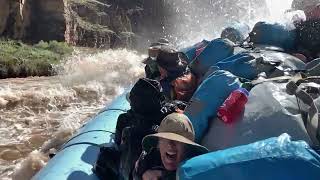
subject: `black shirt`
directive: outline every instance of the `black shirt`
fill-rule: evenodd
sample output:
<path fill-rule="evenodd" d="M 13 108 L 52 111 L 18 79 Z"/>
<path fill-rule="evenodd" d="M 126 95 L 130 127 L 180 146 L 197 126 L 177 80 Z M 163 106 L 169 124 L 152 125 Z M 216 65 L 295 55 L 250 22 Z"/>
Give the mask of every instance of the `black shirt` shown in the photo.
<path fill-rule="evenodd" d="M 144 151 L 141 154 L 137 162 L 137 166 L 134 170 L 133 173 L 133 179 L 136 180 L 142 180 L 142 175 L 148 170 L 161 170 L 163 175 L 162 176 L 160 179 L 163 180 L 175 180 L 176 178 L 176 171 L 169 171 L 165 170 L 164 166 L 163 166 L 159 150 L 155 148 L 154 148 L 148 153 Z"/>

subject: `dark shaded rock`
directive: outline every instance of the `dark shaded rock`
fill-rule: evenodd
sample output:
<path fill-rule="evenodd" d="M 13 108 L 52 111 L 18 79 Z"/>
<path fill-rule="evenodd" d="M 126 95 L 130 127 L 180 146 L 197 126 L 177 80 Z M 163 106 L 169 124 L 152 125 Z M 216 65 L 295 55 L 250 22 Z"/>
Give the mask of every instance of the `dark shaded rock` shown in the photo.
<path fill-rule="evenodd" d="M 29 1 L 31 0 L 18 0 L 14 1 L 10 0 L 0 0 L 0 36 L 3 36 L 16 39 L 23 39 L 23 38 L 26 33 L 26 27 L 30 25 L 30 10 Z"/>
<path fill-rule="evenodd" d="M 0 36 L 16 39 L 20 39 L 26 42 L 36 43 L 41 40 L 48 41 L 52 40 L 65 41 L 72 45 L 105 48 L 113 48 L 136 47 L 132 44 L 147 42 L 142 40 L 160 36 L 157 32 L 162 32 L 163 21 L 158 19 L 163 19 L 163 15 L 157 10 L 165 7 L 161 4 L 164 0 L 73 0 L 0 0 Z"/>
<path fill-rule="evenodd" d="M 41 40 L 48 41 L 52 40 L 63 41 L 65 40 L 64 35 L 66 28 L 66 23 L 64 15 L 65 11 L 64 4 L 64 0 L 29 0 L 31 12 L 30 19 L 31 22 L 29 27 L 27 28 L 27 32 L 24 38 L 26 40 L 33 43 L 37 43 Z"/>
<path fill-rule="evenodd" d="M 85 1 L 79 2 L 75 0 L 67 1 L 66 8 L 66 15 L 65 13 L 66 23 L 65 40 L 70 44 L 74 45 L 83 46 L 103 48 L 110 48 L 113 40 L 116 36 L 116 33 L 110 29 L 110 25 L 111 21 L 110 16 L 104 11 L 110 6 L 102 3 L 90 1 Z"/>

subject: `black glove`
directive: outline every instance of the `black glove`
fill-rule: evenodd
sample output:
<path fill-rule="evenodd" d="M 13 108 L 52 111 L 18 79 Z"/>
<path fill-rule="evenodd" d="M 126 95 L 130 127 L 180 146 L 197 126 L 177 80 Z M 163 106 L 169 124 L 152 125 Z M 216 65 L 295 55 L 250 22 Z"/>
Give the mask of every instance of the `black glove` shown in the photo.
<path fill-rule="evenodd" d="M 186 108 L 187 104 L 188 103 L 181 101 L 177 100 L 173 100 L 175 101 L 168 102 L 163 105 L 161 109 L 161 111 L 162 113 L 167 115 L 173 113 L 173 112 L 177 112 L 177 109 L 184 110 Z"/>

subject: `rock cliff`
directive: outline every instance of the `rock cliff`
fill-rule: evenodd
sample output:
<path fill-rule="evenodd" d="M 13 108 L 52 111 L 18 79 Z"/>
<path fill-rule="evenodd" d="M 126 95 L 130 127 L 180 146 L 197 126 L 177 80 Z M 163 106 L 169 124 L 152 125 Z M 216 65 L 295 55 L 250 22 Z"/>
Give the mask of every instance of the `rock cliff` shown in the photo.
<path fill-rule="evenodd" d="M 186 41 L 193 36 L 204 36 L 216 33 L 226 24 L 237 20 L 248 22 L 253 17 L 267 14 L 265 1 L 257 0 L 226 0 L 222 1 L 204 0 L 200 2 L 191 0 L 0 0 L 0 36 L 23 40 L 24 42 L 36 43 L 42 40 L 48 41 L 50 40 L 65 41 L 71 45 L 104 48 L 131 47 L 137 49 L 145 48 L 146 45 L 160 37 L 165 36 L 174 41 Z"/>
<path fill-rule="evenodd" d="M 28 3 L 24 3 L 28 0 L 0 0 L 0 36 L 11 37 L 9 38 L 19 39 L 23 38 L 26 34 L 26 29 L 30 24 L 30 7 Z"/>
<path fill-rule="evenodd" d="M 65 41 L 72 45 L 104 48 L 131 47 L 137 42 L 142 40 L 142 35 L 145 37 L 151 37 L 155 35 L 160 36 L 162 31 L 163 21 L 163 17 L 161 13 L 164 6 L 164 0 L 72 0 L 0 0 L 0 36 L 16 39 L 20 39 L 27 42 L 35 43 L 41 40 L 47 41 L 52 40 Z"/>

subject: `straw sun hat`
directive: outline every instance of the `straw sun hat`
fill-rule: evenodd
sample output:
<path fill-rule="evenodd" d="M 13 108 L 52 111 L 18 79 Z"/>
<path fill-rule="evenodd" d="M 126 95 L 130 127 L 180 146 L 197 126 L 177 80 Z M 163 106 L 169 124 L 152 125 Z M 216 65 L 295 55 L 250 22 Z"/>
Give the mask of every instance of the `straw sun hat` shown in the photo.
<path fill-rule="evenodd" d="M 195 138 L 195 133 L 192 125 L 189 119 L 186 115 L 179 113 L 172 113 L 165 117 L 162 121 L 160 125 L 156 134 L 149 135 L 144 138 L 142 142 L 143 149 L 148 152 L 151 148 L 157 147 L 159 138 L 162 138 L 179 142 L 186 144 L 189 151 L 193 153 L 191 154 L 198 155 L 204 154 L 208 152 L 208 149 L 194 142 Z"/>

